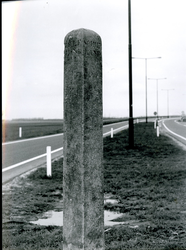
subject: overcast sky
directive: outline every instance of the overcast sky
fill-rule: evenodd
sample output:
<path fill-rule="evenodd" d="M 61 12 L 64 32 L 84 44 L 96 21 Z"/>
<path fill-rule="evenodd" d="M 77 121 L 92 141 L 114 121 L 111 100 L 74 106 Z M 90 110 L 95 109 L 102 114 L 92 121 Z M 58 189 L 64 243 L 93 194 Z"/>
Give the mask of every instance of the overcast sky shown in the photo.
<path fill-rule="evenodd" d="M 75 29 L 83 28 L 92 30 L 99 34 L 102 40 L 103 72 L 103 116 L 108 117 L 129 117 L 129 110 L 128 55 L 128 0 L 29 0 L 25 1 L 2 2 L 2 99 L 3 117 L 7 119 L 40 117 L 45 118 L 63 118 L 63 74 L 64 52 L 64 38 L 66 34 Z M 182 110 L 186 112 L 186 17 L 185 13 L 186 5 L 186 0 L 131 0 L 132 36 L 132 57 L 144 58 L 161 57 L 161 59 L 147 59 L 147 78 L 167 78 L 158 80 L 158 105 L 159 115 L 181 115 Z M 146 116 L 145 73 L 145 59 L 133 59 L 133 116 Z M 148 113 L 150 117 L 157 109 L 157 80 L 147 80 L 147 93 Z M 167 105 L 167 96 L 169 96 L 169 105 Z"/>

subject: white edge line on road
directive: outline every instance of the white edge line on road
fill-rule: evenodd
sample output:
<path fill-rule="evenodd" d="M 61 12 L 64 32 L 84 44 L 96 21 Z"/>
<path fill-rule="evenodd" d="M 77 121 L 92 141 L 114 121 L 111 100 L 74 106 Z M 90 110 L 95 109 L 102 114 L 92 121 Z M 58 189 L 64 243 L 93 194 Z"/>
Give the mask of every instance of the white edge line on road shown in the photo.
<path fill-rule="evenodd" d="M 181 126 L 186 126 L 186 125 L 182 124 L 176 120 L 174 122 Z"/>
<path fill-rule="evenodd" d="M 124 125 L 126 126 L 123 126 L 119 128 L 113 130 L 113 132 L 115 132 L 123 129 L 128 127 L 128 125 Z M 107 132 L 102 135 L 105 136 L 112 133 L 111 132 L 111 131 Z"/>
<path fill-rule="evenodd" d="M 117 125 L 124 122 L 128 122 L 128 120 L 125 121 L 119 122 L 118 122 L 110 124 L 105 125 L 102 127 L 105 127 L 113 125 Z"/>
<path fill-rule="evenodd" d="M 33 158 L 27 160 L 16 164 L 10 166 L 2 169 L 2 172 L 4 172 L 17 167 L 30 162 L 36 160 L 45 156 L 46 156 L 46 152 L 45 154 L 43 154 Z M 50 153 L 54 153 L 59 151 L 63 149 L 63 147 L 62 147 L 60 148 L 59 148 L 55 150 L 54 150 Z"/>
<path fill-rule="evenodd" d="M 47 155 L 45 154 L 47 153 L 43 154 L 33 158 L 27 160 L 16 164 L 10 166 L 2 169 L 2 172 L 4 172 L 17 167 L 30 162 L 36 160 L 45 156 Z M 128 127 L 128 125 L 124 125 L 126 126 L 123 126 L 112 131 L 115 132 L 119 130 L 121 130 L 127 127 Z M 63 149 L 63 147 L 62 147 L 60 148 L 59 148 L 55 150 L 54 150 L 50 153 L 54 153 L 59 151 Z M 111 131 L 108 132 L 103 134 L 103 136 L 105 136 L 111 133 Z"/>
<path fill-rule="evenodd" d="M 60 136 L 64 134 L 62 133 L 58 133 L 60 134 L 48 135 L 39 137 L 35 137 L 27 139 L 13 141 L 7 142 L 2 143 L 2 145 L 6 145 L 10 144 L 19 143 L 27 141 L 37 140 L 39 139 L 48 138 L 56 136 Z M 112 125 L 115 125 L 125 122 L 125 121 L 117 123 L 115 123 L 102 126 L 105 127 Z"/>
<path fill-rule="evenodd" d="M 9 142 L 5 142 L 1 144 L 4 145 L 10 144 L 23 142 L 28 141 L 41 139 L 46 138 L 57 136 L 59 136 L 63 135 L 63 133 L 59 133 L 59 134 L 50 135 L 46 136 L 48 135 L 44 136 L 31 138 L 27 139 L 19 140 Z"/>
<path fill-rule="evenodd" d="M 169 129 L 167 127 L 164 123 L 164 122 L 163 120 L 163 124 L 166 129 L 171 133 L 180 138 L 184 140 L 186 140 L 186 138 L 175 133 Z"/>

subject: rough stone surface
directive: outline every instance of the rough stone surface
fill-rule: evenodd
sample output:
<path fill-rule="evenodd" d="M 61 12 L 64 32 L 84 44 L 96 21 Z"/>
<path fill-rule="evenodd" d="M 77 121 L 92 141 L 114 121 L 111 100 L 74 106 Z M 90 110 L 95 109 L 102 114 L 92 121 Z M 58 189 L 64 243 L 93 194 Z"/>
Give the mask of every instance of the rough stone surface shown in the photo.
<path fill-rule="evenodd" d="M 63 230 L 63 250 L 85 249 L 87 250 L 98 249 L 104 249 L 104 205 L 103 182 L 103 166 L 102 161 L 103 149 L 102 116 L 102 48 L 100 35 L 90 30 L 79 29 L 74 30 L 67 34 L 65 38 L 64 81 L 64 155 L 63 186 L 64 204 L 63 209 L 64 213 L 63 218 L 64 223 Z"/>

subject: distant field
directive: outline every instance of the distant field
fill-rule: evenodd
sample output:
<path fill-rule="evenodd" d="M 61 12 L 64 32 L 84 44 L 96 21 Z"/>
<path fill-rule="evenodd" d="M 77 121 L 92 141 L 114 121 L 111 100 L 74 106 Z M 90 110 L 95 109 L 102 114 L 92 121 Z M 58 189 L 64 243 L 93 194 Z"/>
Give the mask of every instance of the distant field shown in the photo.
<path fill-rule="evenodd" d="M 11 121 L 3 123 L 3 129 L 2 138 L 2 142 L 12 141 L 15 140 L 42 136 L 60 133 L 64 132 L 63 131 L 63 120 L 59 121 L 48 121 L 42 120 L 44 121 Z M 22 127 L 22 138 L 19 138 L 19 127 Z"/>
<path fill-rule="evenodd" d="M 43 120 L 37 121 L 29 120 L 19 121 L 21 120 L 18 120 L 14 121 L 3 121 L 2 128 L 2 142 L 5 142 L 17 140 L 30 138 L 43 136 L 61 133 L 63 133 L 63 120 Z M 122 121 L 126 120 L 128 118 L 103 118 L 103 125 Z M 20 139 L 19 136 L 19 127 L 22 127 L 22 136 Z"/>

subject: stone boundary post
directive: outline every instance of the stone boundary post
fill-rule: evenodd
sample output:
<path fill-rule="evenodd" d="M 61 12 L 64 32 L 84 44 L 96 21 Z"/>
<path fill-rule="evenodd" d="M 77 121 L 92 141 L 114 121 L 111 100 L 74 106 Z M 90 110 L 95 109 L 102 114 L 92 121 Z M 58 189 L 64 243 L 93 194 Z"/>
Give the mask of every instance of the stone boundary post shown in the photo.
<path fill-rule="evenodd" d="M 63 175 L 63 250 L 70 250 L 82 249 L 87 250 L 104 250 L 104 204 L 103 181 L 103 171 L 102 156 L 103 152 L 102 111 L 102 44 L 100 36 L 93 31 L 84 29 L 73 30 L 65 36 L 64 67 L 64 152 Z"/>

